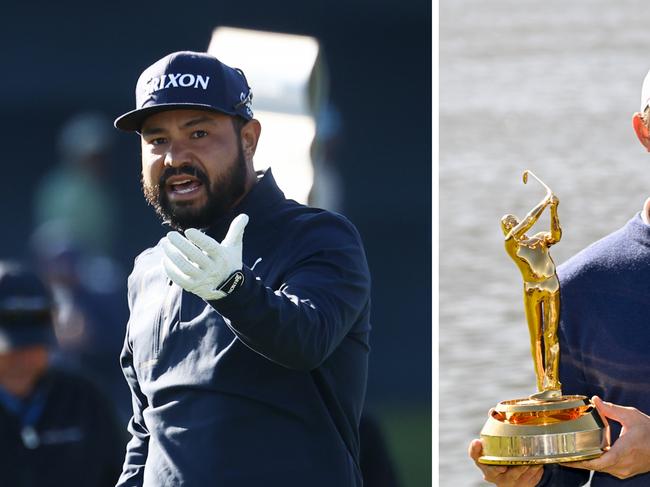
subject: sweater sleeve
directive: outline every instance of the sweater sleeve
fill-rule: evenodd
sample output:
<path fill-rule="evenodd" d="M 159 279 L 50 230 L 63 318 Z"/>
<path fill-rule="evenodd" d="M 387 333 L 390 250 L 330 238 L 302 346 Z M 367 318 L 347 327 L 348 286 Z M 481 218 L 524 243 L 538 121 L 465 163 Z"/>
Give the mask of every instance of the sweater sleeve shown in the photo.
<path fill-rule="evenodd" d="M 287 267 L 280 285 L 275 290 L 267 286 L 247 268 L 242 269 L 245 277 L 243 285 L 224 299 L 209 302 L 224 318 L 230 328 L 250 348 L 269 359 L 288 368 L 300 370 L 311 370 L 319 366 L 334 350 L 351 330 L 369 306 L 370 278 L 365 256 L 358 234 L 350 223 L 339 215 L 326 214 L 297 225 L 291 236 L 287 235 L 283 249 L 277 256 Z"/>

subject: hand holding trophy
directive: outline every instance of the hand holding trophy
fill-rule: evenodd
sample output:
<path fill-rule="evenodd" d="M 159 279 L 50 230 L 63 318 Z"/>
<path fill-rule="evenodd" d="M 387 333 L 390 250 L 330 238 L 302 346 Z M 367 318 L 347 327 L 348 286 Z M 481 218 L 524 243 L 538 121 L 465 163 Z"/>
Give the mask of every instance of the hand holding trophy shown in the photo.
<path fill-rule="evenodd" d="M 531 348 L 537 382 L 537 392 L 525 398 L 502 401 L 489 412 L 488 418 L 481 432 L 484 453 L 477 461 L 490 465 L 530 465 L 584 460 L 600 456 L 609 445 L 609 430 L 607 424 L 587 397 L 575 395 L 563 395 L 559 378 L 560 349 L 557 336 L 560 306 L 560 287 L 549 247 L 560 241 L 562 233 L 557 212 L 559 201 L 547 185 L 527 169 L 523 174 L 524 184 L 530 175 L 545 187 L 546 195 L 521 221 L 513 215 L 505 215 L 501 220 L 505 249 L 523 276 L 525 313 L 530 334 Z M 550 209 L 550 230 L 529 236 L 525 233 L 533 227 L 548 206 Z"/>

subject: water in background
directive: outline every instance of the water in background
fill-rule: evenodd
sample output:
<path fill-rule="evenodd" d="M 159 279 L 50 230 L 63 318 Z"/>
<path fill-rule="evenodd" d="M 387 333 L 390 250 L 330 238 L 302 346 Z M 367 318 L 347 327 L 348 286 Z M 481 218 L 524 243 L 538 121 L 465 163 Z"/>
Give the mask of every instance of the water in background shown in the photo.
<path fill-rule="evenodd" d="M 440 308 L 440 418 L 440 486 L 457 487 L 484 485 L 480 473 L 466 455 L 468 441 L 477 436 L 490 408 L 499 401 L 532 393 L 535 383 L 527 327 L 524 316 L 520 274 L 503 249 L 499 220 L 505 212 L 522 216 L 544 196 L 544 190 L 532 179 L 527 186 L 521 182 L 521 172 L 529 167 L 560 196 L 559 215 L 564 232 L 562 241 L 551 249 L 557 265 L 593 241 L 622 226 L 639 209 L 650 192 L 650 155 L 643 150 L 632 131 L 631 116 L 639 107 L 641 82 L 650 65 L 650 29 L 647 22 L 650 3 L 639 0 L 591 0 L 534 2 L 517 0 L 440 0 L 440 157 L 439 162 Z"/>

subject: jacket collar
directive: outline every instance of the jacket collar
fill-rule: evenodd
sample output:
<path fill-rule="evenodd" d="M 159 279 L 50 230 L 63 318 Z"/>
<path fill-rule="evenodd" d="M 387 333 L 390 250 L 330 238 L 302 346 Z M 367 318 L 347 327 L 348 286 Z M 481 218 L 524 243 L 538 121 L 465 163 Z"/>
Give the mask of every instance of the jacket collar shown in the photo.
<path fill-rule="evenodd" d="M 269 209 L 278 203 L 285 200 L 285 195 L 278 186 L 273 176 L 270 167 L 266 170 L 257 172 L 258 181 L 238 204 L 227 213 L 215 221 L 210 227 L 206 229 L 206 233 L 213 238 L 220 241 L 224 238 L 233 219 L 239 214 L 244 213 L 248 215 L 250 219 L 249 225 L 257 223 L 258 218 L 269 211 Z"/>

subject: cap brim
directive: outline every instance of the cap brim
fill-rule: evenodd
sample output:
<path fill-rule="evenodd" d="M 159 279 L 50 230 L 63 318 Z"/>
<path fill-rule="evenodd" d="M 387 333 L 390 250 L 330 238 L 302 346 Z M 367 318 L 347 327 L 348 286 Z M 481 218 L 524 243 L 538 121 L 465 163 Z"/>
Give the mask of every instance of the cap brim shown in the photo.
<path fill-rule="evenodd" d="M 54 346 L 57 342 L 55 333 L 51 326 L 40 326 L 36 327 L 25 327 L 25 329 L 9 329 L 9 327 L 0 328 L 0 353 L 4 353 L 11 350 L 37 345 L 42 345 L 48 347 Z"/>
<path fill-rule="evenodd" d="M 171 103 L 169 104 L 160 104 L 130 111 L 117 118 L 114 122 L 114 126 L 121 130 L 132 132 L 140 132 L 142 126 L 146 118 L 154 114 L 165 111 L 177 109 L 185 109 L 204 110 L 236 116 L 241 114 L 233 111 L 231 113 L 224 110 L 217 110 L 212 106 L 204 104 L 184 103 Z"/>

